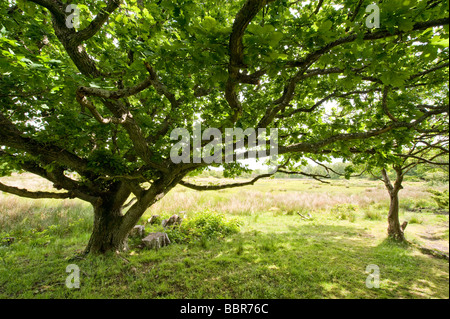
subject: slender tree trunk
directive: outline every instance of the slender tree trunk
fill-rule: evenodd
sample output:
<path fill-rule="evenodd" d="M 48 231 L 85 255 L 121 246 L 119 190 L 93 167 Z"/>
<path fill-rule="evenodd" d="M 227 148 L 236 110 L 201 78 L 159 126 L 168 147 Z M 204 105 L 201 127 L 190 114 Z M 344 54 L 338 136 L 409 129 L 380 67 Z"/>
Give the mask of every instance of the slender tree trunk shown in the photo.
<path fill-rule="evenodd" d="M 390 205 L 388 217 L 388 236 L 393 239 L 400 242 L 405 240 L 403 230 L 402 230 L 399 218 L 399 198 L 398 194 L 402 188 L 403 177 L 403 173 L 400 167 L 395 167 L 396 175 L 396 180 L 393 186 L 391 182 L 386 171 L 384 168 L 382 172 L 383 176 L 383 180 L 389 193 L 390 197 Z"/>
<path fill-rule="evenodd" d="M 399 199 L 398 192 L 393 192 L 390 196 L 390 207 L 388 217 L 388 236 L 398 241 L 403 241 L 404 239 L 404 234 L 400 224 L 399 217 Z"/>

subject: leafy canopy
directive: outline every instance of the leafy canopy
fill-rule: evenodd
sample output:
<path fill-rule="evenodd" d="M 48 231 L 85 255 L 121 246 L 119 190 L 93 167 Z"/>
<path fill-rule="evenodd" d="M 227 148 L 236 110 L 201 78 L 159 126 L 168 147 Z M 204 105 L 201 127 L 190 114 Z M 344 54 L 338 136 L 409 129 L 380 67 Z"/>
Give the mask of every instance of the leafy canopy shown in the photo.
<path fill-rule="evenodd" d="M 79 0 L 76 4 L 80 10 L 79 29 L 70 29 L 64 26 L 70 12 L 65 12 L 66 4 L 61 0 L 1 1 L 0 8 L 0 123 L 1 159 L 0 174 L 4 175 L 18 169 L 28 170 L 55 181 L 56 172 L 77 172 L 81 178 L 75 181 L 57 179 L 61 188 L 96 195 L 94 184 L 109 188 L 108 178 L 115 180 L 125 176 L 154 182 L 167 175 L 205 169 L 206 165 L 175 165 L 170 162 L 170 132 L 175 128 L 192 129 L 194 121 L 201 119 L 203 128 L 279 128 L 281 163 L 289 157 L 291 168 L 308 157 L 321 161 L 334 157 L 353 158 L 361 163 L 372 159 L 375 165 L 395 160 L 395 155 L 403 145 L 413 142 L 416 127 L 430 128 L 429 119 L 448 113 L 448 1 L 412 0 L 405 1 L 389 0 L 380 2 L 380 29 L 366 28 L 367 7 L 373 1 L 357 0 L 299 1 L 277 0 L 219 1 L 168 0 L 152 1 L 128 0 L 91 1 Z M 228 175 L 237 175 L 245 169 L 241 164 L 225 165 Z M 434 121 L 433 130 L 442 129 L 445 124 Z"/>

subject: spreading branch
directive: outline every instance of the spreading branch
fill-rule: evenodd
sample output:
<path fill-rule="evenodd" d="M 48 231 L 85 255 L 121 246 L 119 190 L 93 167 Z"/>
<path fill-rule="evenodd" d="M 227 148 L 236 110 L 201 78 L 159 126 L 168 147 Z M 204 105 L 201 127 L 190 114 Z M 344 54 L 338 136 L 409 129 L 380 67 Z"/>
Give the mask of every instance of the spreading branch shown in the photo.
<path fill-rule="evenodd" d="M 233 112 L 232 121 L 236 122 L 242 113 L 242 105 L 238 98 L 236 87 L 238 83 L 247 81 L 248 77 L 240 74 L 240 70 L 248 68 L 248 66 L 244 64 L 244 50 L 243 39 L 245 31 L 250 23 L 262 8 L 275 0 L 248 0 L 246 2 L 235 18 L 229 43 L 229 51 L 230 57 L 228 69 L 229 76 L 225 88 L 225 97 L 229 105 Z"/>
<path fill-rule="evenodd" d="M 76 197 L 74 193 L 72 192 L 61 193 L 45 192 L 32 192 L 25 189 L 15 188 L 17 187 L 8 186 L 2 183 L 0 183 L 0 191 L 15 195 L 22 197 L 34 199 L 42 199 L 46 198 L 55 199 L 63 199 L 74 198 Z"/>
<path fill-rule="evenodd" d="M 87 27 L 82 30 L 78 31 L 75 35 L 75 44 L 78 45 L 87 40 L 91 38 L 100 31 L 101 27 L 105 24 L 111 14 L 120 6 L 121 0 L 108 0 L 106 8 L 102 9 L 97 15 L 90 23 Z"/>
<path fill-rule="evenodd" d="M 257 181 L 261 179 L 266 178 L 273 176 L 276 172 L 273 173 L 263 174 L 256 177 L 251 180 L 251 181 L 239 183 L 234 183 L 222 185 L 197 185 L 189 183 L 190 182 L 180 181 L 180 185 L 199 191 L 213 191 L 226 189 L 233 188 L 241 187 L 245 186 L 254 185 Z"/>

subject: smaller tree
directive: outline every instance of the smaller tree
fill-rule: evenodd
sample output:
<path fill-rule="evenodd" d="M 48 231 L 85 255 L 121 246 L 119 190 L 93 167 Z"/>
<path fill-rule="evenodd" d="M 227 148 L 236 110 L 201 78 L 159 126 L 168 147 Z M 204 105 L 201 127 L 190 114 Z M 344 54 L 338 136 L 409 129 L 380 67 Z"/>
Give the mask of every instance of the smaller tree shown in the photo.
<path fill-rule="evenodd" d="M 404 230 L 407 226 L 407 222 L 400 224 L 399 215 L 399 193 L 403 188 L 403 182 L 407 173 L 412 169 L 420 165 L 426 164 L 440 167 L 449 166 L 448 158 L 449 152 L 449 141 L 448 136 L 436 135 L 436 133 L 442 134 L 440 132 L 422 131 L 425 132 L 415 138 L 413 144 L 409 148 L 405 148 L 403 152 L 396 155 L 397 159 L 392 166 L 393 171 L 395 174 L 395 181 L 391 182 L 387 169 L 383 168 L 381 173 L 384 184 L 389 193 L 390 199 L 390 205 L 388 217 L 388 236 L 398 241 L 404 241 Z"/>

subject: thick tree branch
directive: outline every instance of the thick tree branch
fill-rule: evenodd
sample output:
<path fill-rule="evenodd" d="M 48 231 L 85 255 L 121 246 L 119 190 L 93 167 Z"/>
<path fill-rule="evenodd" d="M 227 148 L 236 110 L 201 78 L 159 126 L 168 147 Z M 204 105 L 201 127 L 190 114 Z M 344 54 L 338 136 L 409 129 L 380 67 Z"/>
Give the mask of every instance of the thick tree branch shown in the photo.
<path fill-rule="evenodd" d="M 43 144 L 28 137 L 24 137 L 22 133 L 16 128 L 14 124 L 1 113 L 0 114 L 0 140 L 1 145 L 7 146 L 17 150 L 20 150 L 28 152 L 34 156 L 42 158 L 49 162 L 58 162 L 72 169 L 81 173 L 85 173 L 88 171 L 87 162 L 83 159 L 68 151 L 54 145 Z"/>
<path fill-rule="evenodd" d="M 121 118 L 113 118 L 115 117 L 108 118 L 104 118 L 99 112 L 93 103 L 87 99 L 82 90 L 78 90 L 77 93 L 77 100 L 82 107 L 87 108 L 98 122 L 102 124 L 124 124 L 129 118 L 129 112 L 128 114 L 124 112 Z"/>
<path fill-rule="evenodd" d="M 171 92 L 168 89 L 159 79 L 155 71 L 152 67 L 148 62 L 144 62 L 145 66 L 150 75 L 150 84 L 154 87 L 158 94 L 163 95 L 168 99 L 171 104 L 173 109 L 175 109 L 179 106 L 180 102 L 176 99 L 175 95 Z"/>
<path fill-rule="evenodd" d="M 238 13 L 233 24 L 232 32 L 229 43 L 229 50 L 230 58 L 228 70 L 229 75 L 225 89 L 225 97 L 233 112 L 232 119 L 233 124 L 242 115 L 242 106 L 237 96 L 236 87 L 240 80 L 242 82 L 242 75 L 240 75 L 240 69 L 247 68 L 247 67 L 244 63 L 244 50 L 243 39 L 245 31 L 250 23 L 261 9 L 269 3 L 276 0 L 247 0 L 243 7 Z"/>
<path fill-rule="evenodd" d="M 78 45 L 94 36 L 101 28 L 108 19 L 111 13 L 112 13 L 120 6 L 121 0 L 109 0 L 105 9 L 102 10 L 91 22 L 86 28 L 80 31 L 75 34 L 75 44 Z"/>
<path fill-rule="evenodd" d="M 1 191 L 22 197 L 36 199 L 42 199 L 46 198 L 55 199 L 61 199 L 74 198 L 76 197 L 73 192 L 62 193 L 42 192 L 32 192 L 27 190 L 14 187 L 5 185 L 1 183 L 0 184 L 0 191 Z"/>
<path fill-rule="evenodd" d="M 145 66 L 150 75 L 151 83 L 157 92 L 157 93 L 166 97 L 169 101 L 171 105 L 172 109 L 170 113 L 164 119 L 162 124 L 156 133 L 156 134 L 148 136 L 146 140 L 150 143 L 154 143 L 161 137 L 167 134 L 170 128 L 170 124 L 171 124 L 173 120 L 172 116 L 177 110 L 180 106 L 180 101 L 176 99 L 175 95 L 171 92 L 168 89 L 159 79 L 155 71 L 149 63 L 145 61 Z"/>
<path fill-rule="evenodd" d="M 63 7 L 63 3 L 57 0 L 28 0 L 26 1 L 32 2 L 41 6 L 49 10 L 55 18 L 56 19 L 60 22 L 65 22 L 65 13 Z"/>
<path fill-rule="evenodd" d="M 98 88 L 88 87 L 81 87 L 77 90 L 87 96 L 92 96 L 101 97 L 107 99 L 113 99 L 117 100 L 121 98 L 126 98 L 137 94 L 145 90 L 149 87 L 153 85 L 153 81 L 149 78 L 133 87 L 127 88 L 116 91 L 112 91 Z"/>
<path fill-rule="evenodd" d="M 105 118 L 101 115 L 93 104 L 86 98 L 85 94 L 90 93 L 94 95 L 100 92 L 99 91 L 95 91 L 91 88 L 81 87 L 77 92 L 77 101 L 84 107 L 88 108 L 98 122 L 105 124 L 119 124 L 123 126 L 127 132 L 132 142 L 137 153 L 147 165 L 160 171 L 167 172 L 167 168 L 162 165 L 155 163 L 152 159 L 152 153 L 147 142 L 147 140 L 144 136 L 141 128 L 135 121 L 133 116 L 126 106 L 119 101 L 102 98 L 102 103 L 113 113 L 114 117 L 110 118 Z"/>
<path fill-rule="evenodd" d="M 46 8 L 51 12 L 53 19 L 53 27 L 56 35 L 70 57 L 76 66 L 82 74 L 88 77 L 98 77 L 106 75 L 99 71 L 94 60 L 88 55 L 82 42 L 88 39 L 97 33 L 109 15 L 108 11 L 113 12 L 118 6 L 119 0 L 109 0 L 106 11 L 99 14 L 97 16 L 86 29 L 78 32 L 73 28 L 69 28 L 66 24 L 66 20 L 69 16 L 65 11 L 67 5 L 64 4 L 58 0 L 27 0 Z"/>
<path fill-rule="evenodd" d="M 384 167 L 382 170 L 382 179 L 390 195 L 391 194 L 394 192 L 394 187 L 389 177 L 386 169 Z"/>

